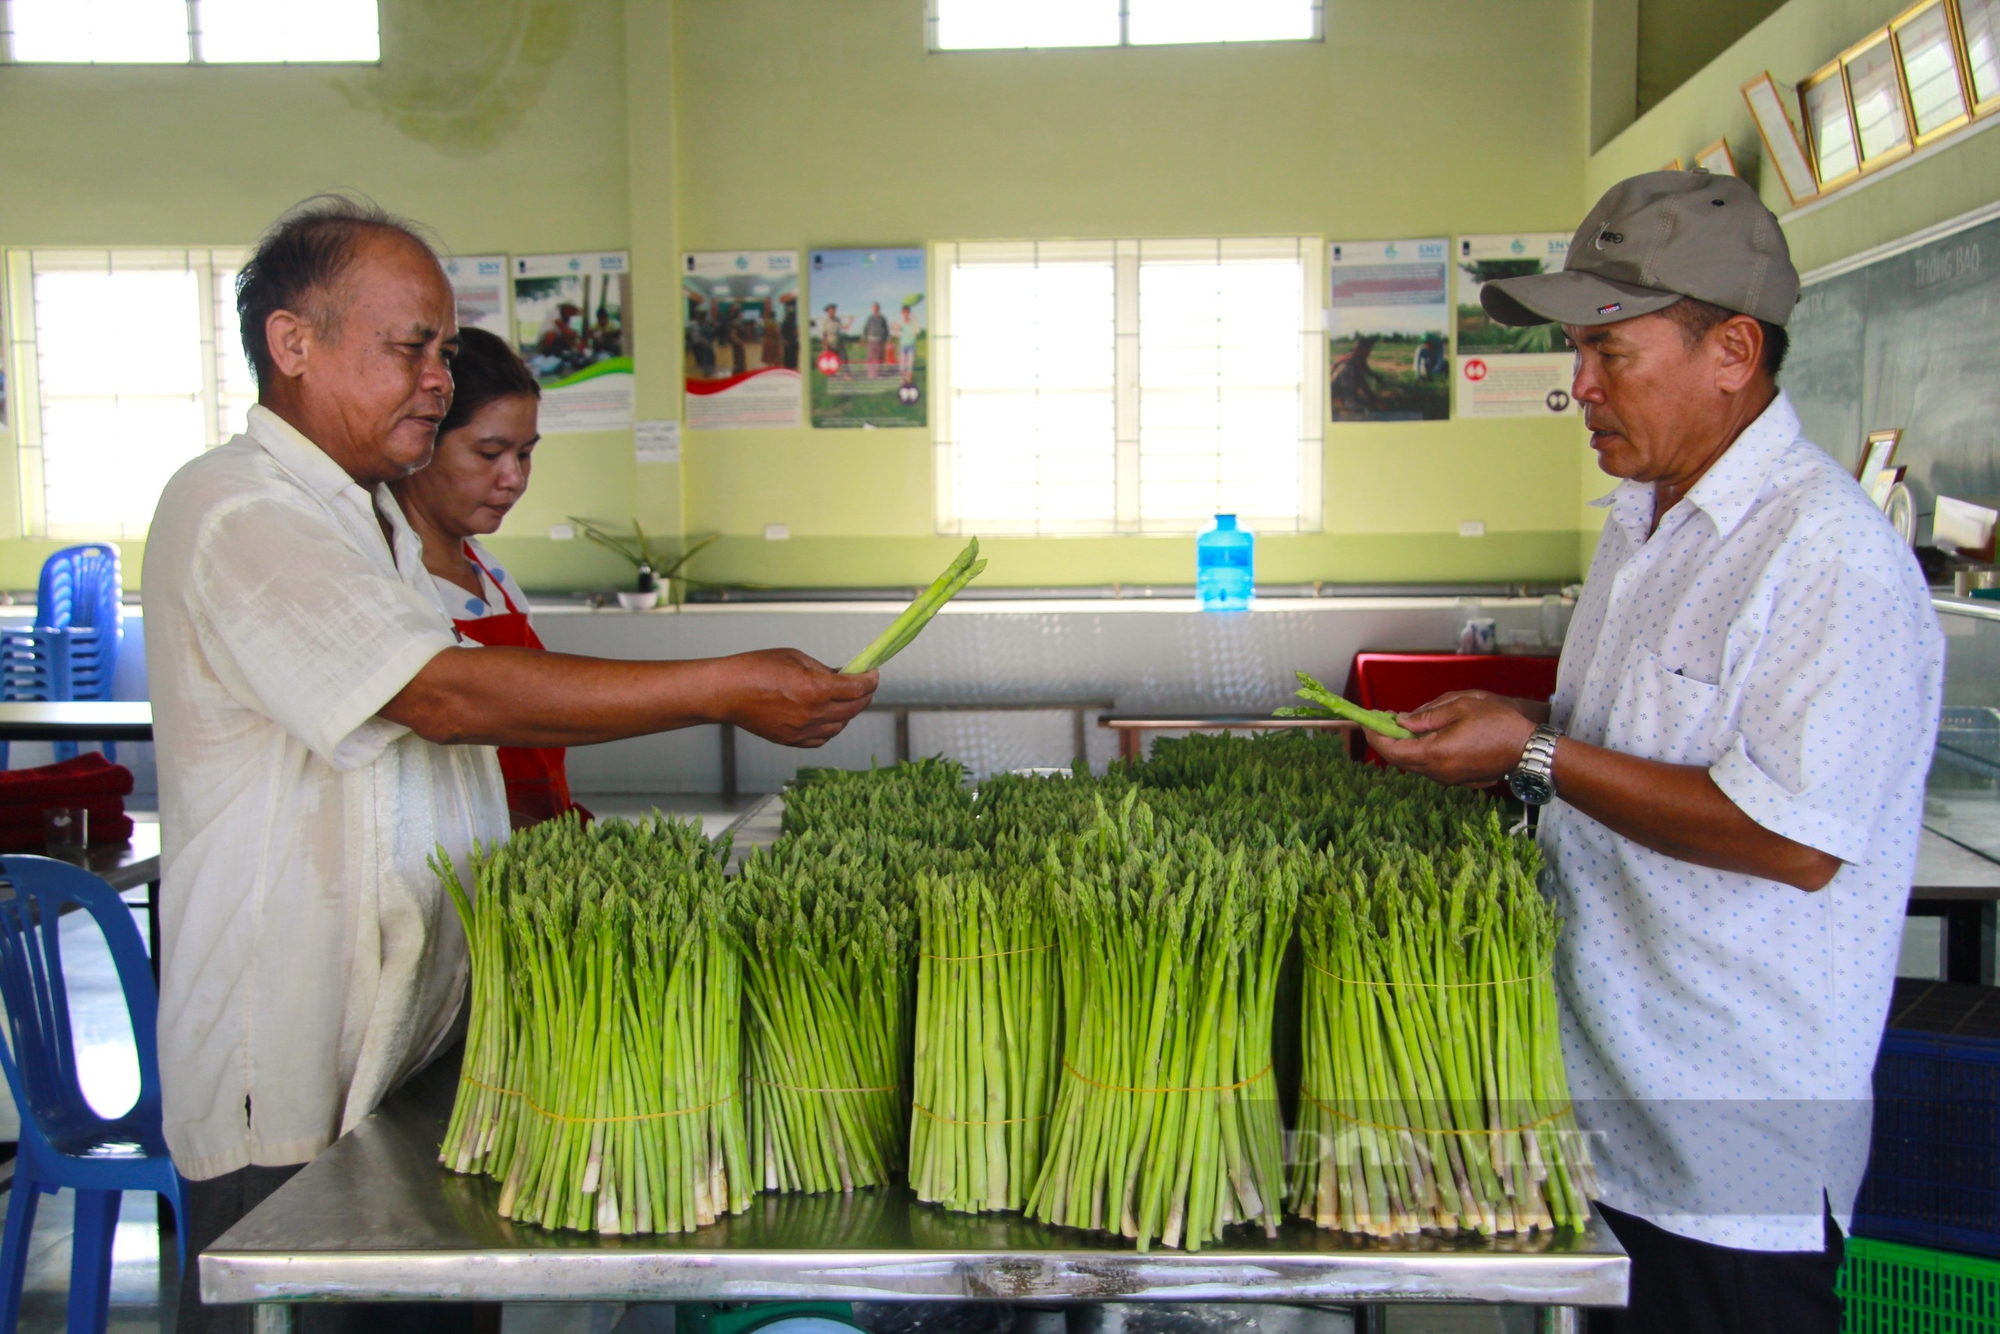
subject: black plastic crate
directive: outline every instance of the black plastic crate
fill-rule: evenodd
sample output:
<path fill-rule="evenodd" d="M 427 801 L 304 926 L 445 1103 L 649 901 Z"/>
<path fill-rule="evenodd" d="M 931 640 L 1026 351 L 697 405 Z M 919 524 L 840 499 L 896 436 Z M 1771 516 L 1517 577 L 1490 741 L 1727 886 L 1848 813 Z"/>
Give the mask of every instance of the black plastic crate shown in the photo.
<path fill-rule="evenodd" d="M 1856 1235 L 2000 1258 L 2000 1039 L 1892 1028 L 1885 1033 L 1874 1076 L 1875 1096 L 1873 1144 L 1869 1170 L 1856 1206 Z"/>

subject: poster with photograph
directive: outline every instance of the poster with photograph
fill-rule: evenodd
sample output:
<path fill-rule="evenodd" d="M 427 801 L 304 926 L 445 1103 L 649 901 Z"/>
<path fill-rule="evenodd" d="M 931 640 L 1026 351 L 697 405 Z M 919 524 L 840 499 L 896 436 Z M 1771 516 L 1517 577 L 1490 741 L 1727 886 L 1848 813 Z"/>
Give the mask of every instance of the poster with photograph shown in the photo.
<path fill-rule="evenodd" d="M 477 327 L 504 339 L 509 336 L 507 290 L 509 274 L 507 257 L 503 255 L 487 256 L 455 256 L 444 259 L 445 271 L 454 293 L 457 321 L 461 329 Z"/>
<path fill-rule="evenodd" d="M 797 254 L 791 251 L 691 252 L 683 257 L 684 347 L 687 428 L 696 429 L 796 427 L 801 421 L 800 327 Z"/>
<path fill-rule="evenodd" d="M 928 424 L 925 371 L 927 363 L 925 260 L 921 247 L 818 250 L 809 253 L 807 292 L 810 310 L 811 424 L 815 427 L 922 427 Z"/>
<path fill-rule="evenodd" d="M 1548 324 L 1518 328 L 1501 325 L 1491 319 L 1480 304 L 1479 291 L 1487 281 L 1561 270 L 1571 238 L 1563 232 L 1534 234 L 1463 236 L 1456 242 L 1459 277 L 1457 305 L 1457 414 L 1464 417 L 1551 416 L 1574 411 L 1569 388 L 1573 378 L 1573 348 L 1558 325 Z"/>
<path fill-rule="evenodd" d="M 628 330 L 631 290 L 628 254 L 621 251 L 515 257 L 512 267 L 515 341 L 519 351 L 542 384 L 539 426 L 543 434 L 631 428 L 633 421 L 633 362 Z"/>
<path fill-rule="evenodd" d="M 1450 415 L 1449 301 L 1450 245 L 1448 237 L 1380 242 L 1334 242 L 1329 245 L 1329 401 L 1334 422 L 1442 420 Z"/>

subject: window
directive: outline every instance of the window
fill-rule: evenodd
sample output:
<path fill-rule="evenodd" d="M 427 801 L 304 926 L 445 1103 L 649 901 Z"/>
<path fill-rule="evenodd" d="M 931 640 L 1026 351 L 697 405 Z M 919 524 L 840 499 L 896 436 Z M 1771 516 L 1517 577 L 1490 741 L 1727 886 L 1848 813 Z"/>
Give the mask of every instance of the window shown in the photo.
<path fill-rule="evenodd" d="M 1322 354 L 1319 245 L 1309 239 L 949 244 L 939 247 L 935 326 L 937 524 L 943 533 L 1035 535 L 1194 532 L 1218 512 L 1235 512 L 1254 530 L 1308 532 L 1321 524 Z"/>
<path fill-rule="evenodd" d="M 373 62 L 379 59 L 378 0 L 0 0 L 0 35 L 9 60 L 27 63 L 202 63 Z"/>
<path fill-rule="evenodd" d="M 1324 0 L 1120 0 L 930 0 L 929 45 L 933 51 L 1320 40 Z"/>
<path fill-rule="evenodd" d="M 256 393 L 236 333 L 233 286 L 239 251 L 104 251 L 11 251 L 8 257 L 13 362 L 22 392 L 17 434 L 24 530 L 31 537 L 143 537 L 164 483 L 182 463 L 238 432 Z"/>

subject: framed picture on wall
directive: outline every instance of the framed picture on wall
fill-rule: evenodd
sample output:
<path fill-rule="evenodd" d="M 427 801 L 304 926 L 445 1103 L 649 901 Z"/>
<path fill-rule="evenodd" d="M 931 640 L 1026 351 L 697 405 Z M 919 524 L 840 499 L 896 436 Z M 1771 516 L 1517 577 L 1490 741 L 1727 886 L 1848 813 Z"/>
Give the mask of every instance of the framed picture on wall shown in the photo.
<path fill-rule="evenodd" d="M 1973 115 L 1980 116 L 2000 109 L 2000 0 L 1955 0 L 1965 79 L 1970 95 Z"/>
<path fill-rule="evenodd" d="M 1874 483 L 1878 475 L 1892 467 L 1900 439 L 1900 428 L 1869 432 L 1855 473 L 1856 479 L 1867 493 L 1873 494 Z"/>
<path fill-rule="evenodd" d="M 1909 115 L 1904 96 L 1901 73 L 1889 28 L 1885 27 L 1857 44 L 1841 57 L 1863 171 L 1873 171 L 1909 153 L 1913 149 Z"/>
<path fill-rule="evenodd" d="M 1765 149 L 1766 157 L 1776 170 L 1791 203 L 1796 206 L 1817 197 L 1819 187 L 1811 163 L 1786 107 L 1786 102 L 1769 73 L 1765 72 L 1745 83 L 1741 91 L 1751 111 Z"/>
<path fill-rule="evenodd" d="M 1713 175 L 1740 175 L 1726 138 L 1722 138 L 1702 149 L 1695 157 L 1695 165 L 1708 171 Z"/>
<path fill-rule="evenodd" d="M 1822 193 L 1837 188 L 1858 177 L 1861 166 L 1842 63 L 1838 58 L 1816 72 L 1799 86 L 1799 101 L 1805 125 L 1808 149 Z"/>
<path fill-rule="evenodd" d="M 1908 99 L 1915 146 L 1922 147 L 1965 124 L 1971 116 L 1948 0 L 1923 0 L 1892 21 L 1890 28 Z"/>

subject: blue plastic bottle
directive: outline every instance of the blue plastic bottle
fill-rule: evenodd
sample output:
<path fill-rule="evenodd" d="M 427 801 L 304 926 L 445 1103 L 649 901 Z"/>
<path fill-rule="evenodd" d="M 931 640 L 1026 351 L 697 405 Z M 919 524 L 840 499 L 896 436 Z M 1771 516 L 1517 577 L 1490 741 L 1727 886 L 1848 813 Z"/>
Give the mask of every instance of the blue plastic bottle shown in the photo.
<path fill-rule="evenodd" d="M 1204 611 L 1244 611 L 1249 609 L 1254 592 L 1254 535 L 1239 527 L 1234 514 L 1217 514 L 1214 527 L 1201 533 L 1197 540 L 1197 596 Z"/>

